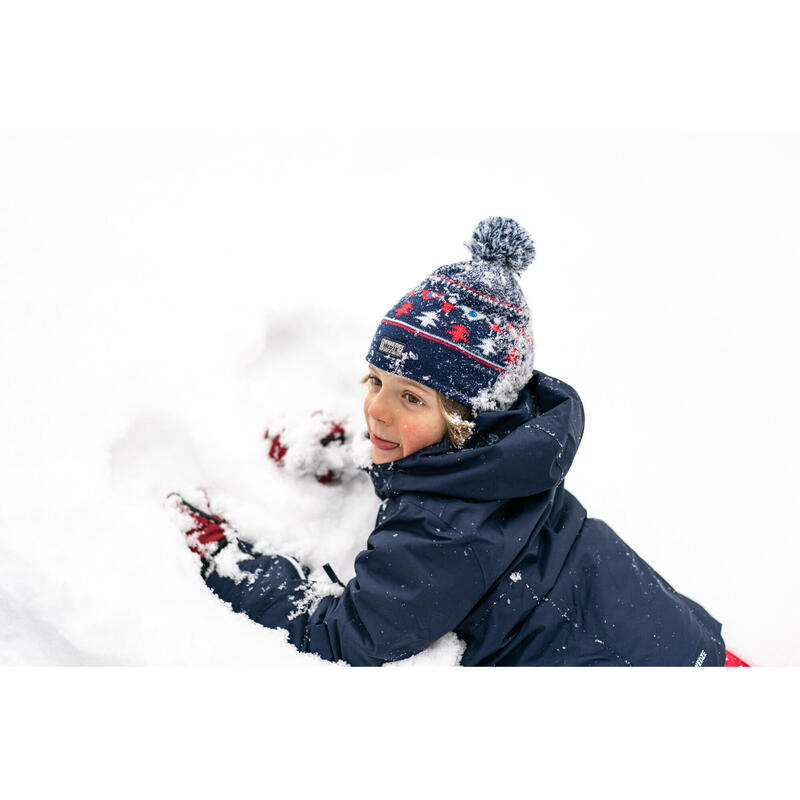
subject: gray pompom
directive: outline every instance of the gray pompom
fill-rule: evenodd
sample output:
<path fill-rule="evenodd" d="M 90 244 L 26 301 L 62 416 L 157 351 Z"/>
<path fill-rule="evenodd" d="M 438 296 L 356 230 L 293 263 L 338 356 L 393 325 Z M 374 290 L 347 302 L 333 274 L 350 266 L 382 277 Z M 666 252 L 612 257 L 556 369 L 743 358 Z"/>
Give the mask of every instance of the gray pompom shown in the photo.
<path fill-rule="evenodd" d="M 518 274 L 522 273 L 535 258 L 535 249 L 533 240 L 529 233 L 513 219 L 501 217 L 490 217 L 479 222 L 472 235 L 472 240 L 464 243 L 472 253 L 475 260 L 501 265 Z"/>

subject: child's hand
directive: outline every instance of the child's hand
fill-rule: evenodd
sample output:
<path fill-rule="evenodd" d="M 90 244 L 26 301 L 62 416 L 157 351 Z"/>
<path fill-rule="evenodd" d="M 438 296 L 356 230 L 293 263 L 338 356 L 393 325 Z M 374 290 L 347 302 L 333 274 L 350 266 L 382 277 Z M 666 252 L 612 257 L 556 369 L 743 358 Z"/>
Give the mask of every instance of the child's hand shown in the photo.
<path fill-rule="evenodd" d="M 289 430 L 283 426 L 272 432 L 268 429 L 263 436 L 269 444 L 268 455 L 279 466 L 298 476 L 313 474 L 317 481 L 323 484 L 339 483 L 348 464 L 344 449 L 348 438 L 343 420 L 336 420 L 318 410 L 312 413 L 307 423 L 293 424 Z"/>
<path fill-rule="evenodd" d="M 200 556 L 204 564 L 208 563 L 224 548 L 229 544 L 232 533 L 229 523 L 223 518 L 211 512 L 207 496 L 203 492 L 204 498 L 202 504 L 206 508 L 201 508 L 191 504 L 178 494 L 173 492 L 168 495 L 168 499 L 182 521 L 182 527 L 189 549 Z M 226 533 L 231 533 L 230 538 Z"/>

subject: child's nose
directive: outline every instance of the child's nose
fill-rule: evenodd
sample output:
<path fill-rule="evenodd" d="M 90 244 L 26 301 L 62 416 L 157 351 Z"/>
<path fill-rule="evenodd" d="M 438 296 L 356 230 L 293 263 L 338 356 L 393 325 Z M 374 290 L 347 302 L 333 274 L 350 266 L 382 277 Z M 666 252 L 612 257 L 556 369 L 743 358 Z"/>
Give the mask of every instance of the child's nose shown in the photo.
<path fill-rule="evenodd" d="M 369 406 L 369 414 L 375 419 L 385 424 L 391 424 L 391 410 L 387 401 L 379 394 L 374 397 Z"/>

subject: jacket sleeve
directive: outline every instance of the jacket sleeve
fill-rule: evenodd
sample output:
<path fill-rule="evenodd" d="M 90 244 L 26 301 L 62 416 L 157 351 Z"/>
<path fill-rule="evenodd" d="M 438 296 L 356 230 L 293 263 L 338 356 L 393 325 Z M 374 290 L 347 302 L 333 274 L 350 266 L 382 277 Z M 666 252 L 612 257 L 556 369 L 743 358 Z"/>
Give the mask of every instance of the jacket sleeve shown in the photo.
<path fill-rule="evenodd" d="M 456 530 L 418 504 L 409 503 L 379 525 L 369 537 L 367 548 L 355 558 L 355 576 L 338 597 L 325 596 L 315 605 L 313 587 L 284 556 L 262 556 L 239 565 L 249 578 L 237 582 L 211 571 L 206 579 L 210 587 L 221 597 L 262 625 L 283 628 L 289 633 L 289 640 L 302 652 L 313 652 L 330 661 L 343 660 L 353 665 L 376 665 L 405 658 L 420 652 L 459 624 L 486 591 L 484 575 L 473 547 L 473 538 Z"/>

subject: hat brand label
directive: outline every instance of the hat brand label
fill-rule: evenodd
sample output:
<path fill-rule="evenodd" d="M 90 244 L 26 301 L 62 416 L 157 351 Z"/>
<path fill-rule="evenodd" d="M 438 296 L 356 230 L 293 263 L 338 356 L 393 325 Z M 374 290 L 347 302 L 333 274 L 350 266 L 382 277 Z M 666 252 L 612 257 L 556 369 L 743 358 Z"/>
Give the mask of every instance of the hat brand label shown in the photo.
<path fill-rule="evenodd" d="M 394 358 L 400 358 L 405 351 L 406 347 L 405 343 L 399 342 L 385 337 L 381 337 L 378 348 L 379 352 L 380 352 Z"/>

